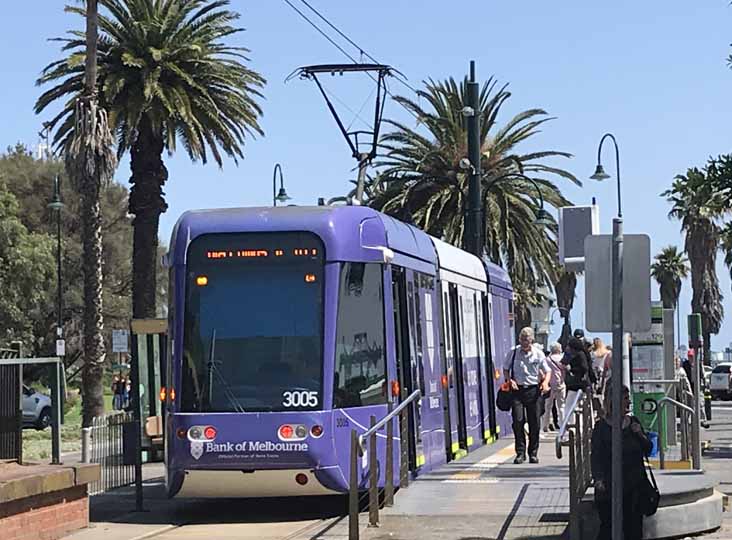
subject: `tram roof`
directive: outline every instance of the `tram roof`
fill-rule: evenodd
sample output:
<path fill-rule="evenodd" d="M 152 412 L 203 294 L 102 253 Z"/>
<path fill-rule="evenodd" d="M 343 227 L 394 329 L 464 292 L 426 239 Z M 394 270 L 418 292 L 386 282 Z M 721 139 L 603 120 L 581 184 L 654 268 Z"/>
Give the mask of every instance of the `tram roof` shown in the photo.
<path fill-rule="evenodd" d="M 169 264 L 184 264 L 188 244 L 197 237 L 206 234 L 248 232 L 304 231 L 316 233 L 325 244 L 326 260 L 335 261 L 383 262 L 386 256 L 384 247 L 392 251 L 394 262 L 433 274 L 437 263 L 437 257 L 429 236 L 422 231 L 370 208 L 359 206 L 292 206 L 288 207 L 257 207 L 199 210 L 187 211 L 180 217 L 173 230 L 167 259 Z"/>
<path fill-rule="evenodd" d="M 441 240 L 431 237 L 433 243 L 438 256 L 440 276 L 450 281 L 481 290 L 485 290 L 487 279 L 486 271 L 480 259 L 473 255 Z"/>
<path fill-rule="evenodd" d="M 512 293 L 513 289 L 510 278 L 507 272 L 503 267 L 491 262 L 485 257 L 483 261 L 488 277 L 488 281 L 491 286 L 500 288 Z"/>

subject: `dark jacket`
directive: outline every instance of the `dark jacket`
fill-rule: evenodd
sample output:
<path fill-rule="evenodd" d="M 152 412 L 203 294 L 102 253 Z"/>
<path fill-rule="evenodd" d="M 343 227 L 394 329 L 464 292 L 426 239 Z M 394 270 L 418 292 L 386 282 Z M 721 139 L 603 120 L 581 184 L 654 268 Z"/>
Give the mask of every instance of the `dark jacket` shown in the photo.
<path fill-rule="evenodd" d="M 646 476 L 644 465 L 644 457 L 648 455 L 652 448 L 652 444 L 641 427 L 641 432 L 636 434 L 630 429 L 634 423 L 640 425 L 640 421 L 636 417 L 631 416 L 629 425 L 622 431 L 623 441 L 622 465 L 623 479 L 623 491 L 627 493 L 637 489 Z M 593 431 L 591 445 L 591 466 L 593 479 L 597 482 L 601 480 L 605 482 L 609 494 L 612 481 L 611 464 L 612 429 L 610 423 L 603 418 L 597 422 Z"/>
<path fill-rule="evenodd" d="M 564 364 L 569 366 L 568 372 L 565 376 L 565 382 L 567 389 L 571 391 L 584 390 L 591 384 L 588 376 L 590 365 L 589 355 L 583 350 L 577 350 L 565 355 L 562 361 Z"/>

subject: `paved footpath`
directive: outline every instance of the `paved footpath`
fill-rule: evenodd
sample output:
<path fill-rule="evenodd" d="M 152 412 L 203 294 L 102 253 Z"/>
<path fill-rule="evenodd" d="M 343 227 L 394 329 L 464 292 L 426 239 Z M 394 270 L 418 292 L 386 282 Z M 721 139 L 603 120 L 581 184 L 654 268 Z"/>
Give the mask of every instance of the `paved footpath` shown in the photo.
<path fill-rule="evenodd" d="M 569 508 L 568 491 L 568 459 L 558 460 L 554 453 L 554 439 L 542 439 L 539 452 L 540 464 L 513 465 L 513 443 L 507 440 L 485 447 L 463 459 L 449 464 L 413 482 L 410 487 L 398 493 L 394 507 L 384 510 L 381 516 L 381 527 L 368 529 L 362 537 L 367 540 L 458 540 L 559 539 L 566 528 Z"/>

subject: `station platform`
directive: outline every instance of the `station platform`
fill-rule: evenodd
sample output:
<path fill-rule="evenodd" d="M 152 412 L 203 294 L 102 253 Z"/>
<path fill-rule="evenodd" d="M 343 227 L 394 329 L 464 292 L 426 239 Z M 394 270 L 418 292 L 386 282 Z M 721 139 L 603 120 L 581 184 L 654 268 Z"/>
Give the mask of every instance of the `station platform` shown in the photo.
<path fill-rule="evenodd" d="M 394 507 L 382 509 L 380 528 L 367 528 L 362 534 L 363 540 L 399 540 L 536 539 L 561 539 L 567 525 L 569 508 L 568 459 L 558 460 L 554 453 L 554 440 L 547 438 L 541 441 L 539 455 L 540 464 L 513 465 L 514 452 L 512 438 L 487 446 L 458 461 L 449 464 L 416 480 L 408 488 L 398 491 Z"/>
<path fill-rule="evenodd" d="M 394 507 L 381 509 L 379 527 L 370 529 L 362 519 L 361 540 L 568 540 L 569 502 L 569 470 L 567 458 L 560 460 L 555 457 L 554 439 L 543 438 L 540 445 L 539 464 L 513 465 L 513 442 L 506 440 L 483 448 L 434 472 L 419 478 L 396 494 Z M 645 520 L 645 540 L 685 537 L 717 530 L 722 525 L 724 496 L 716 488 L 717 481 L 704 472 L 672 470 L 654 471 L 662 497 L 657 514 Z M 599 524 L 593 502 L 594 493 L 590 488 L 580 508 L 582 515 L 582 539 L 595 540 Z M 338 526 L 315 538 L 319 540 L 342 540 L 348 537 Z"/>

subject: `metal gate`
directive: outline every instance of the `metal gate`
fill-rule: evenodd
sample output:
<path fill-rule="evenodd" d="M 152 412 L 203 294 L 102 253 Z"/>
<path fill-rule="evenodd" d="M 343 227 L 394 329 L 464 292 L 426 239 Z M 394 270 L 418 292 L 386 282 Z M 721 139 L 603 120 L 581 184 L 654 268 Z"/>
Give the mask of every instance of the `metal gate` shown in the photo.
<path fill-rule="evenodd" d="M 135 480 L 135 468 L 136 424 L 132 413 L 119 411 L 93 418 L 91 427 L 82 429 L 82 461 L 100 464 L 101 469 L 100 480 L 91 484 L 89 488 L 89 495 L 95 495 L 116 488 L 131 485 Z"/>
<path fill-rule="evenodd" d="M 0 365 L 0 459 L 16 460 L 22 464 L 22 410 L 21 406 L 22 386 L 22 365 Z M 0 349 L 0 359 L 15 359 L 20 357 L 20 349 Z"/>

